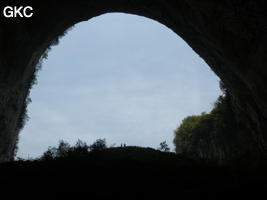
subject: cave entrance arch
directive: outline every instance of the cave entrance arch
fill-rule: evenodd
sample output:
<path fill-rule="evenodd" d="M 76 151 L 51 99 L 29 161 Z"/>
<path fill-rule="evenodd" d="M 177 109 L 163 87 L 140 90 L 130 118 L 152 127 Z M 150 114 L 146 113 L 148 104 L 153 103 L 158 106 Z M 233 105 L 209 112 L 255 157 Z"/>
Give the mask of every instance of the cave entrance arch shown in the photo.
<path fill-rule="evenodd" d="M 217 98 L 221 93 L 219 89 L 219 80 L 206 64 L 185 42 L 169 29 L 163 25 L 153 20 L 139 16 L 119 13 L 112 13 L 99 16 L 76 25 L 61 39 L 59 44 L 51 49 L 48 58 L 42 65 L 42 69 L 38 74 L 38 84 L 33 87 L 31 94 L 32 103 L 28 107 L 28 115 L 30 119 L 20 134 L 19 151 L 17 156 L 26 158 L 30 154 L 34 157 L 40 156 L 48 147 L 57 145 L 57 141 L 64 139 L 73 144 L 79 139 L 91 143 L 100 137 L 106 138 L 109 144 L 119 144 L 124 142 L 128 145 L 149 146 L 157 149 L 161 141 L 165 141 L 173 150 L 173 131 L 186 115 L 197 115 L 204 111 L 209 111 Z"/>
<path fill-rule="evenodd" d="M 267 72 L 264 67 L 267 44 L 265 10 L 267 6 L 264 1 L 259 2 L 249 1 L 243 2 L 221 1 L 194 1 L 182 0 L 178 1 L 152 0 L 147 1 L 141 0 L 107 0 L 91 1 L 79 0 L 63 3 L 49 1 L 39 2 L 27 1 L 34 9 L 34 17 L 27 19 L 1 19 L 0 39 L 1 43 L 1 69 L 0 78 L 1 82 L 0 113 L 0 161 L 6 161 L 12 158 L 18 134 L 21 127 L 21 121 L 25 108 L 25 103 L 36 67 L 41 57 L 52 43 L 67 29 L 77 23 L 105 13 L 118 12 L 134 14 L 153 19 L 165 25 L 171 29 L 187 42 L 206 62 L 221 79 L 230 91 L 236 106 L 236 112 L 243 128 L 251 130 L 249 134 L 243 136 L 249 136 L 252 140 L 256 149 L 265 152 L 267 117 L 267 104 L 266 83 Z"/>

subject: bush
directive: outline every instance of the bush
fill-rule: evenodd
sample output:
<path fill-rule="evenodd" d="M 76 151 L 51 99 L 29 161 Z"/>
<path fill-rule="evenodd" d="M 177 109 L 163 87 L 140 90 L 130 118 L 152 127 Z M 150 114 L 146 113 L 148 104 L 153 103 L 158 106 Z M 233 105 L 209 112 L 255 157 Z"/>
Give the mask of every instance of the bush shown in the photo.
<path fill-rule="evenodd" d="M 97 139 L 93 144 L 89 146 L 89 150 L 92 152 L 96 152 L 101 151 L 105 149 L 107 149 L 106 139 Z"/>
<path fill-rule="evenodd" d="M 98 152 L 108 148 L 105 139 L 97 139 L 92 145 L 88 146 L 87 143 L 80 140 L 78 140 L 74 146 L 72 146 L 68 143 L 62 140 L 59 141 L 58 146 L 59 147 L 52 147 L 50 146 L 47 151 L 44 152 L 40 159 L 43 160 L 51 160 L 57 158 L 75 158 L 87 156 L 89 153 L 90 152 Z"/>

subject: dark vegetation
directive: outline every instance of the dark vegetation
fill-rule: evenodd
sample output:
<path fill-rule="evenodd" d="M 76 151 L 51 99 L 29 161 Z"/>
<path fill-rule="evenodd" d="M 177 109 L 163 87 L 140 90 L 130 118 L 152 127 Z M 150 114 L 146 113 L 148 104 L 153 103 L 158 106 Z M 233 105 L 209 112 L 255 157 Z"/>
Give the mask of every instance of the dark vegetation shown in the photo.
<path fill-rule="evenodd" d="M 61 139 L 57 147 L 50 147 L 44 152 L 42 156 L 36 159 L 28 160 L 18 159 L 14 162 L 0 164 L 1 187 L 1 191 L 4 192 L 11 188 L 16 190 L 16 194 L 25 195 L 36 194 L 50 197 L 56 193 L 60 197 L 75 195 L 76 198 L 83 195 L 89 198 L 109 197 L 112 198 L 155 198 L 160 196 L 173 198 L 177 199 L 183 196 L 190 197 L 208 197 L 215 198 L 224 196 L 228 198 L 229 195 L 238 197 L 253 194 L 254 197 L 263 193 L 267 188 L 267 174 L 264 167 L 259 167 L 255 170 L 241 168 L 238 166 L 225 166 L 210 162 L 196 157 L 192 158 L 182 154 L 177 154 L 173 152 L 168 152 L 169 148 L 165 141 L 160 144 L 158 150 L 133 146 L 108 147 L 105 139 L 98 139 L 93 144 L 89 145 L 80 140 L 73 146 Z"/>
<path fill-rule="evenodd" d="M 229 93 L 221 82 L 221 88 L 223 92 L 223 95 L 219 96 L 212 109 L 209 113 L 202 113 L 201 115 L 189 116 L 183 119 L 182 123 L 175 131 L 175 136 L 173 141 L 176 148 L 175 151 L 192 158 L 200 158 L 210 162 L 215 162 L 219 164 L 227 164 L 234 165 L 240 162 L 239 164 L 250 164 L 247 162 L 256 161 L 250 158 L 253 156 L 251 152 L 244 153 L 245 152 L 242 142 L 241 130 L 237 122 L 231 97 Z"/>
<path fill-rule="evenodd" d="M 176 148 L 176 152 L 179 153 L 185 154 L 192 157 L 198 157 L 210 160 L 216 160 L 220 161 L 224 159 L 228 155 L 233 155 L 233 152 L 235 152 L 235 146 L 231 144 L 236 144 L 237 139 L 236 137 L 237 127 L 235 118 L 234 113 L 231 107 L 231 102 L 229 96 L 225 93 L 220 96 L 214 104 L 214 106 L 210 113 L 205 113 L 204 111 L 201 115 L 189 116 L 184 118 L 180 126 L 175 130 L 175 134 L 174 143 Z"/>

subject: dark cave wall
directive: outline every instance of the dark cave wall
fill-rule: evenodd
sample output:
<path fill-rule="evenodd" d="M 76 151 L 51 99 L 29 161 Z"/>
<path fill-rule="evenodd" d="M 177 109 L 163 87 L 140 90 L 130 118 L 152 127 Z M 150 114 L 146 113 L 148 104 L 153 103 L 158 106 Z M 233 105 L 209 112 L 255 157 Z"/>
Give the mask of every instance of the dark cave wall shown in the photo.
<path fill-rule="evenodd" d="M 0 25 L 0 86 L 1 90 L 0 97 L 0 161 L 12 160 L 13 154 L 19 131 L 23 125 L 21 121 L 36 69 L 41 58 L 49 46 L 56 42 L 58 37 L 62 35 L 66 30 L 77 23 L 108 12 L 121 12 L 135 14 L 154 19 L 170 28 L 185 40 L 208 64 L 211 68 L 222 80 L 231 93 L 240 127 L 240 145 L 250 151 L 265 152 L 267 136 L 265 132 L 267 124 L 267 94 L 266 90 L 267 82 L 266 58 L 265 57 L 267 38 L 266 34 L 267 4 L 264 0 L 239 0 L 235 1 L 229 0 L 214 1 L 210 0 L 199 1 L 195 0 L 112 0 L 79 0 L 63 3 L 48 0 L 44 2 L 24 1 L 9 1 L 9 3 L 0 3 L 1 11 L 5 5 L 31 5 L 34 9 L 34 16 L 29 19 L 7 19 L 1 16 Z"/>

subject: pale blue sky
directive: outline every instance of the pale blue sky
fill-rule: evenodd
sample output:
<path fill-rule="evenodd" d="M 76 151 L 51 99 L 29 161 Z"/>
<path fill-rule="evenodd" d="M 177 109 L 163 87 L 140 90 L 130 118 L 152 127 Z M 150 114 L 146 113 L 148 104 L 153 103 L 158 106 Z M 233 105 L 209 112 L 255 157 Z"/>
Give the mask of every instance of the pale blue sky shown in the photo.
<path fill-rule="evenodd" d="M 199 56 L 178 36 L 164 25 L 150 19 L 133 15 L 114 13 L 100 16 L 76 25 L 66 36 L 62 38 L 59 45 L 52 48 L 47 59 L 43 64 L 42 69 L 38 74 L 38 84 L 32 89 L 31 94 L 32 103 L 28 106 L 29 121 L 20 135 L 19 149 L 18 156 L 26 158 L 39 156 L 50 146 L 57 145 L 59 139 L 63 139 L 73 144 L 80 138 L 89 144 L 99 138 L 106 138 L 108 143 L 133 145 L 157 148 L 160 142 L 166 140 L 172 149 L 173 132 L 184 117 L 210 110 L 213 103 L 221 93 L 219 89 L 219 79 Z"/>

